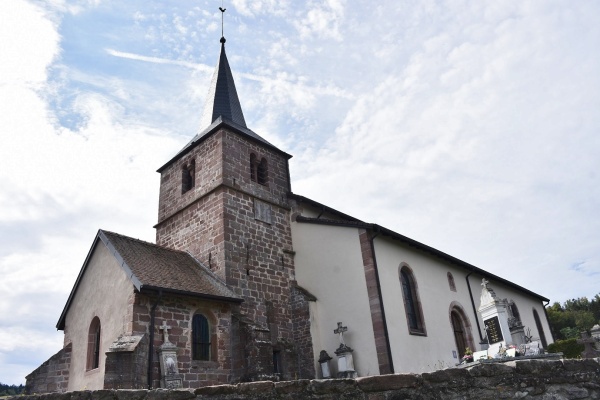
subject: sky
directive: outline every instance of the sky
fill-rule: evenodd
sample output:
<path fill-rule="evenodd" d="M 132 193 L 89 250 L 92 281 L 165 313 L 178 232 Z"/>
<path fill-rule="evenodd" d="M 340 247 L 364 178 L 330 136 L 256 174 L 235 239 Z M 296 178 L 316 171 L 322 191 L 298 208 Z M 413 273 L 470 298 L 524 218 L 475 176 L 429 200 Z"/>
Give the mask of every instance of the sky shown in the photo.
<path fill-rule="evenodd" d="M 377 223 L 507 279 L 558 302 L 600 293 L 600 23 L 600 3 L 591 1 L 550 1 L 382 0 L 375 2 L 344 0 L 226 0 L 224 24 L 226 49 L 248 127 L 289 154 L 293 191 L 368 222 Z M 220 0 L 13 0 L 0 2 L 0 313 L 0 383 L 25 384 L 24 377 L 61 348 L 63 334 L 54 328 L 98 229 L 105 229 L 153 242 L 158 209 L 159 169 L 198 132 L 204 101 L 219 52 L 221 31 Z"/>

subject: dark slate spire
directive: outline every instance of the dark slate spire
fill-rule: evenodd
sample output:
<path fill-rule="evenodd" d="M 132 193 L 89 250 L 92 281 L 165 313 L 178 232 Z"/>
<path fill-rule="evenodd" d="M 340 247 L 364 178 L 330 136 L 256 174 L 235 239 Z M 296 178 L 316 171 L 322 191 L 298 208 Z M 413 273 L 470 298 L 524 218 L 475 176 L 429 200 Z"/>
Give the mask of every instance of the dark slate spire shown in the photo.
<path fill-rule="evenodd" d="M 204 108 L 200 128 L 202 130 L 206 128 L 221 116 L 225 119 L 247 128 L 245 121 L 232 74 L 226 55 L 224 46 L 226 41 L 223 36 L 220 41 L 221 43 L 221 50 L 219 60 L 214 73 Z"/>
<path fill-rule="evenodd" d="M 282 151 L 253 131 L 248 128 L 245 121 L 229 64 L 226 55 L 224 45 L 226 41 L 223 35 L 220 40 L 221 44 L 221 50 L 219 60 L 212 79 L 204 108 L 199 131 L 188 144 L 163 166 L 159 168 L 157 172 L 162 172 L 175 161 L 187 154 L 192 148 L 207 138 L 222 126 L 226 126 L 232 131 L 252 141 L 268 147 L 284 156 L 289 160 L 292 156 Z M 219 7 L 223 17 L 225 8 Z"/>

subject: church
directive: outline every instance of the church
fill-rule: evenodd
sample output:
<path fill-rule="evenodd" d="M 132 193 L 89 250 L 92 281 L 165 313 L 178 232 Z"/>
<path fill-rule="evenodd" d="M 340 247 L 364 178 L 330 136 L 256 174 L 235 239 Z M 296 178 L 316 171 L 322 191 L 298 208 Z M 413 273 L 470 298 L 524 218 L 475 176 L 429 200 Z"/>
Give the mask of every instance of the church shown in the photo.
<path fill-rule="evenodd" d="M 378 224 L 368 223 L 291 191 L 289 160 L 292 156 L 265 140 L 247 126 L 225 51 L 225 40 L 222 36 L 220 54 L 203 113 L 199 134 L 157 170 L 161 176 L 155 244 L 101 229 L 97 233 L 56 326 L 64 332 L 64 347 L 27 377 L 27 392 L 34 393 L 103 389 L 184 388 L 258 380 L 284 380 L 426 372 L 459 364 L 466 353 L 485 349 L 501 336 L 506 344 L 535 340 L 545 347 L 553 340 L 545 309 L 549 299 Z M 495 325 L 482 318 L 484 293 L 499 309 Z"/>

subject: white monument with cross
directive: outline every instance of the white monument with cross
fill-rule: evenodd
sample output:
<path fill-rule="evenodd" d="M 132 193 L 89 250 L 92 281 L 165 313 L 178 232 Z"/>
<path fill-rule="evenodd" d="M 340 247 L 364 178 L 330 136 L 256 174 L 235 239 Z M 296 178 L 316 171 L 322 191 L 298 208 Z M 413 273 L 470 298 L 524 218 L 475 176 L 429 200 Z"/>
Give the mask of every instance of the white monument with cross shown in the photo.
<path fill-rule="evenodd" d="M 345 326 L 343 326 L 342 322 L 337 322 L 337 329 L 334 330 L 334 333 L 339 335 L 340 345 L 335 351 L 335 353 L 338 358 L 338 369 L 337 378 L 356 378 L 358 375 L 354 368 L 353 357 L 353 349 L 346 345 L 344 339 L 343 334 L 349 329 Z"/>
<path fill-rule="evenodd" d="M 488 356 L 494 357 L 501 349 L 513 344 L 512 337 L 508 321 L 509 315 L 506 302 L 499 299 L 493 289 L 487 285 L 490 283 L 484 278 L 481 283 L 482 291 L 480 301 L 480 305 L 478 310 L 484 323 L 484 327 L 489 344 L 488 352 Z"/>

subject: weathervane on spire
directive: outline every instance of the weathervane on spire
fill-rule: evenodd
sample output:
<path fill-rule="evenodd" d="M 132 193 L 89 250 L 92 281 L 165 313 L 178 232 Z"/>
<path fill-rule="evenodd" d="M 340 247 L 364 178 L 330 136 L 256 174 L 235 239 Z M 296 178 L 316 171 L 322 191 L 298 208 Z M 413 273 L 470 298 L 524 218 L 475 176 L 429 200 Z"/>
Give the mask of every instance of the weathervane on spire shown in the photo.
<path fill-rule="evenodd" d="M 220 40 L 221 43 L 225 43 L 226 39 L 224 37 L 224 14 L 226 10 L 227 9 L 223 7 L 223 0 L 222 2 L 222 6 L 218 8 L 221 11 L 222 15 L 222 36 Z"/>

